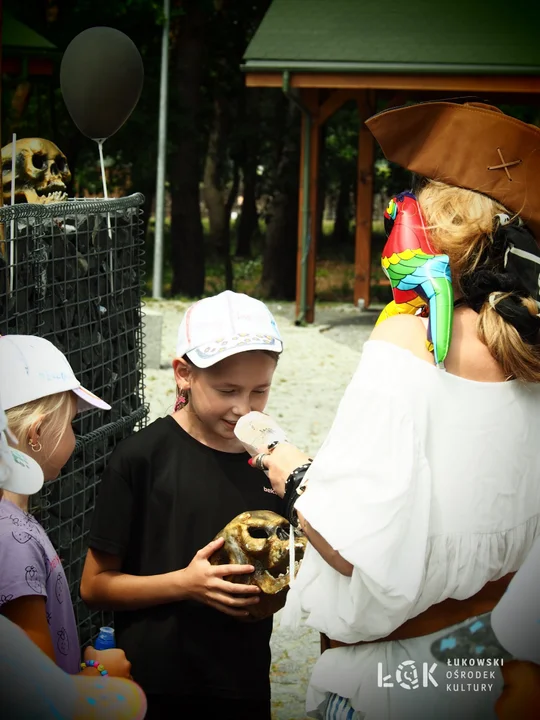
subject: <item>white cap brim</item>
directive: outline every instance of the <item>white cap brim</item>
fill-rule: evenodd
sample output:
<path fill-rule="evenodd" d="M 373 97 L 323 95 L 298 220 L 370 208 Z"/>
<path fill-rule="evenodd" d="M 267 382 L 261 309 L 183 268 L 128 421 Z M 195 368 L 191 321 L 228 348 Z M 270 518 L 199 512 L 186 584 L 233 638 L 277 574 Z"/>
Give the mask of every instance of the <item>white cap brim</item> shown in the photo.
<path fill-rule="evenodd" d="M 203 369 L 210 367 L 227 358 L 243 352 L 256 350 L 274 352 L 278 354 L 283 351 L 283 345 L 281 341 L 274 337 L 271 342 L 262 343 L 257 342 L 249 343 L 242 341 L 242 344 L 234 347 L 229 346 L 224 350 L 219 349 L 214 352 L 206 352 L 206 346 L 202 346 L 186 353 L 190 361 L 198 368 Z"/>
<path fill-rule="evenodd" d="M 5 490 L 24 495 L 32 495 L 38 492 L 42 488 L 44 481 L 44 476 L 41 468 L 38 463 L 26 454 L 8 446 L 4 439 L 1 439 L 2 446 L 0 454 L 2 463 L 5 467 L 0 468 L 0 489 Z"/>
<path fill-rule="evenodd" d="M 77 388 L 73 388 L 73 392 L 77 395 L 79 399 L 77 405 L 79 413 L 80 412 L 97 408 L 104 410 L 111 410 L 111 406 L 92 393 L 81 386 Z"/>

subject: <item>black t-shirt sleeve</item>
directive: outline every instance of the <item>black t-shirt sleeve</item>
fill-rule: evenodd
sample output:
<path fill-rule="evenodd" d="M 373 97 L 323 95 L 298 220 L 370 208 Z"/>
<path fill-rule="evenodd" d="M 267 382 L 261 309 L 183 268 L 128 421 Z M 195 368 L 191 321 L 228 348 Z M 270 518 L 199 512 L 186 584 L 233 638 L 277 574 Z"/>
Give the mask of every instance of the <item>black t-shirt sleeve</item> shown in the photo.
<path fill-rule="evenodd" d="M 89 537 L 89 547 L 95 550 L 109 553 L 123 558 L 129 545 L 134 503 L 132 488 L 127 478 L 119 471 L 109 465 L 104 474 L 101 482 L 92 521 Z"/>

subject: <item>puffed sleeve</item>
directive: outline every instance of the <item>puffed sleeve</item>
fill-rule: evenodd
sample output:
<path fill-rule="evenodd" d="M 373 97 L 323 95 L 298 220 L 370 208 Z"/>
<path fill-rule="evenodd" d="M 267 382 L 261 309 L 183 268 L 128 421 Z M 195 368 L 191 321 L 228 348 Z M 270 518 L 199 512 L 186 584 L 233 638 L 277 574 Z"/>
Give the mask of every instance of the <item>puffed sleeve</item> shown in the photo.
<path fill-rule="evenodd" d="M 396 357 L 404 357 L 403 350 L 397 356 L 385 342 L 370 342 L 365 345 L 362 360 L 341 402 L 330 433 L 310 469 L 308 487 L 297 503 L 297 508 L 307 520 L 354 568 L 351 578 L 343 576 L 326 564 L 313 548 L 309 547 L 294 585 L 304 610 L 309 613 L 308 624 L 334 639 L 349 643 L 383 637 L 399 626 L 407 619 L 421 588 L 423 578 L 429 526 L 431 491 L 430 469 L 424 455 L 422 434 L 414 415 L 414 394 L 407 384 L 411 378 L 396 365 Z"/>
<path fill-rule="evenodd" d="M 41 545 L 32 534 L 25 531 L 23 527 L 11 523 L 9 519 L 5 519 L 0 534 L 0 607 L 6 603 L 24 596 L 39 595 L 47 599 L 46 583 L 49 572 L 47 557 Z"/>
<path fill-rule="evenodd" d="M 492 627 L 500 643 L 518 659 L 540 664 L 540 538 L 538 538 L 524 563 L 513 579 L 502 598 L 492 612 L 491 621 Z"/>

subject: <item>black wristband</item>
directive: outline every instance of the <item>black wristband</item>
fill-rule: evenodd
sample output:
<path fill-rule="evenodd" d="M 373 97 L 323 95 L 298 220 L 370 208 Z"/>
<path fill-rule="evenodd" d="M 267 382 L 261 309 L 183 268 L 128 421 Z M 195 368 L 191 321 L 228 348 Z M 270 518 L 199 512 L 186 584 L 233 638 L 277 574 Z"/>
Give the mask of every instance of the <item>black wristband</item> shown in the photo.
<path fill-rule="evenodd" d="M 305 485 L 299 487 L 303 481 L 306 474 L 311 465 L 311 461 L 296 468 L 288 477 L 285 484 L 285 491 L 283 499 L 285 507 L 285 516 L 294 527 L 298 527 L 298 517 L 294 507 L 296 502 L 305 489 Z"/>

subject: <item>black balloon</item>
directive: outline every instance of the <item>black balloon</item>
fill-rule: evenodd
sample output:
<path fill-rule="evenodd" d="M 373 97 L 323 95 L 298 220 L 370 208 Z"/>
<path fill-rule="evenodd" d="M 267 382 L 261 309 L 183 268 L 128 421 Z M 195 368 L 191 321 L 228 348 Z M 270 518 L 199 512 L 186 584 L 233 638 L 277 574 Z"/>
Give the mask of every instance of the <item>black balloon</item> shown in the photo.
<path fill-rule="evenodd" d="M 60 83 L 64 101 L 73 120 L 81 132 L 88 137 L 95 140 L 105 139 L 116 133 L 129 117 L 138 102 L 142 88 L 144 76 L 143 62 L 140 53 L 131 39 L 123 33 L 115 29 L 107 27 L 95 27 L 86 30 L 75 37 L 66 49 L 62 60 L 60 72 Z"/>

